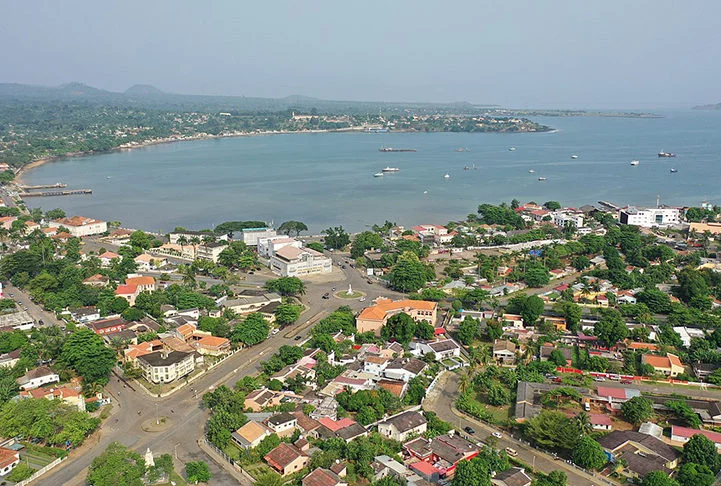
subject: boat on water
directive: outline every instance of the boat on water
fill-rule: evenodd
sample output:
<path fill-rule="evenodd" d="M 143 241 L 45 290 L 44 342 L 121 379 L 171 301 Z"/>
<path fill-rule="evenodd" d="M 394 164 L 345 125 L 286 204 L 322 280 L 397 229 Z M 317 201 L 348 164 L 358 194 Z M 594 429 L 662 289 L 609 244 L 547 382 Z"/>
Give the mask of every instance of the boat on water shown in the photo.
<path fill-rule="evenodd" d="M 477 170 L 478 168 L 475 163 L 474 165 L 473 163 L 473 170 Z"/>
<path fill-rule="evenodd" d="M 507 150 L 511 151 L 515 151 L 516 149 L 516 147 L 511 147 Z"/>
<path fill-rule="evenodd" d="M 388 166 L 384 168 L 383 167 L 382 172 L 399 172 L 400 170 L 399 168 L 395 167 L 390 167 Z"/>
<path fill-rule="evenodd" d="M 630 162 L 630 165 L 633 166 L 638 166 L 640 163 L 640 161 L 636 160 L 634 160 Z"/>
<path fill-rule="evenodd" d="M 661 158 L 667 158 L 676 157 L 676 154 L 672 153 L 669 153 L 662 150 L 658 153 L 658 157 Z"/>
<path fill-rule="evenodd" d="M 533 169 L 529 169 L 529 171 L 527 172 L 531 173 L 535 173 L 535 170 Z"/>
<path fill-rule="evenodd" d="M 470 170 L 470 168 L 467 164 L 464 168 L 465 172 L 466 171 Z"/>
<path fill-rule="evenodd" d="M 670 171 L 670 173 L 677 173 L 678 171 L 679 170 L 675 168 L 671 168 Z"/>
<path fill-rule="evenodd" d="M 374 177 L 383 177 L 384 173 L 382 172 L 378 172 L 374 174 Z"/>
<path fill-rule="evenodd" d="M 538 177 L 538 181 L 545 181 L 548 179 L 545 177 Z"/>
<path fill-rule="evenodd" d="M 443 177 L 446 179 L 450 178 L 450 176 L 447 172 Z"/>
<path fill-rule="evenodd" d="M 578 159 L 579 156 L 574 154 L 572 156 L 571 154 L 571 159 Z"/>
<path fill-rule="evenodd" d="M 415 152 L 418 150 L 414 149 L 402 148 L 398 148 L 386 147 L 383 146 L 378 149 L 381 152 Z"/>

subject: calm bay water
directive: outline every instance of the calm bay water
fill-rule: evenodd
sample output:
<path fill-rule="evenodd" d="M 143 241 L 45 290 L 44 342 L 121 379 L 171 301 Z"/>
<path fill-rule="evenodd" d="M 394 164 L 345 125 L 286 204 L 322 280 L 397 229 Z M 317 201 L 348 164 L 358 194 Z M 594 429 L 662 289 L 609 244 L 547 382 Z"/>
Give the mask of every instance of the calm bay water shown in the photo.
<path fill-rule="evenodd" d="M 93 195 L 28 199 L 28 204 L 48 209 L 61 206 L 67 213 L 120 221 L 127 227 L 167 231 L 178 225 L 199 230 L 230 220 L 272 220 L 277 224 L 290 218 L 306 222 L 314 234 L 331 225 L 342 225 L 353 232 L 388 219 L 407 226 L 422 223 L 444 223 L 474 212 L 480 202 L 557 200 L 566 205 L 580 205 L 605 200 L 621 204 L 654 205 L 658 194 L 665 204 L 697 205 L 704 201 L 721 204 L 721 112 L 678 111 L 665 113 L 662 119 L 598 118 L 535 118 L 558 131 L 535 134 L 400 133 L 396 134 L 300 134 L 246 137 L 159 145 L 136 150 L 62 160 L 39 167 L 24 176 L 27 184 L 68 183 L 69 188 L 93 188 Z M 419 150 L 414 153 L 379 153 L 380 145 Z M 388 166 L 401 168 L 400 172 L 374 179 L 373 174 Z M 679 154 L 676 159 L 659 159 L 656 155 L 661 149 Z M 475 164 L 479 169 L 465 171 L 463 166 Z M 641 161 L 638 167 L 629 166 L 632 159 Z M 468 152 L 456 152 L 458 147 L 469 148 Z"/>

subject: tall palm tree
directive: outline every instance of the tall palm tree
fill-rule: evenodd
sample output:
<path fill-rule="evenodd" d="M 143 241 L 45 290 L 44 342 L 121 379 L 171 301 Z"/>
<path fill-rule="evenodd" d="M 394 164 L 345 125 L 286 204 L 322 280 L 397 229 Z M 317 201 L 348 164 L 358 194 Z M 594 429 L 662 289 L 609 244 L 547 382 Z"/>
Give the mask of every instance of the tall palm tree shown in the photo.
<path fill-rule="evenodd" d="M 188 244 L 188 240 L 186 236 L 182 235 L 177 239 L 178 244 L 182 246 L 184 246 Z"/>
<path fill-rule="evenodd" d="M 471 382 L 471 380 L 468 373 L 467 372 L 462 374 L 461 375 L 459 379 L 459 390 L 461 394 L 465 394 L 469 387 Z"/>
<path fill-rule="evenodd" d="M 192 289 L 195 289 L 197 286 L 196 274 L 195 269 L 192 265 L 186 265 L 179 268 L 179 272 L 183 277 L 183 281 L 182 279 L 183 284 Z"/>
<path fill-rule="evenodd" d="M 586 411 L 582 411 L 577 414 L 574 420 L 580 432 L 584 435 L 589 434 L 592 430 L 592 426 L 590 422 L 590 417 Z"/>

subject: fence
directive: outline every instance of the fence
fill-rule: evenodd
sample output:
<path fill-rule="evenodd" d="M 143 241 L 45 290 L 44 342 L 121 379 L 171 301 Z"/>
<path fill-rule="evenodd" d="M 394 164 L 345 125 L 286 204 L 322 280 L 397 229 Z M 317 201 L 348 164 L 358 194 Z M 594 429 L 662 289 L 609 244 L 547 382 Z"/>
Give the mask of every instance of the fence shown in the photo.
<path fill-rule="evenodd" d="M 255 479 L 241 467 L 238 463 L 209 441 L 208 441 L 206 437 L 202 437 L 198 440 L 198 444 L 201 448 L 207 448 L 206 452 L 211 452 L 211 458 L 214 455 L 218 456 L 225 461 L 228 465 L 232 466 L 232 469 L 225 467 L 221 463 L 220 465 L 229 472 L 242 483 L 247 482 L 250 484 L 255 484 Z M 213 458 L 218 462 L 217 458 Z"/>
<path fill-rule="evenodd" d="M 26 479 L 15 484 L 15 486 L 24 486 L 35 480 L 62 462 L 66 458 L 61 457 L 48 464 L 39 470 L 35 472 L 32 476 Z"/>

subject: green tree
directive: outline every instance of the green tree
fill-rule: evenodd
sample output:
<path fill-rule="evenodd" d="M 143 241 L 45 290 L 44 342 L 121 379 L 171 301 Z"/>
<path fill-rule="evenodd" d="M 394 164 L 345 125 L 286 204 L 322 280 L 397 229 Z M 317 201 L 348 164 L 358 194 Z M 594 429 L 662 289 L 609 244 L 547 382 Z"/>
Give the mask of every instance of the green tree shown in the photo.
<path fill-rule="evenodd" d="M 683 461 L 687 463 L 693 463 L 708 467 L 714 474 L 718 472 L 720 464 L 719 457 L 716 447 L 713 441 L 701 434 L 696 434 L 684 444 L 682 454 Z"/>
<path fill-rule="evenodd" d="M 384 340 L 388 341 L 393 339 L 403 344 L 407 344 L 413 339 L 416 328 L 416 323 L 408 314 L 401 312 L 390 317 L 382 328 L 381 331 L 381 336 Z"/>
<path fill-rule="evenodd" d="M 595 334 L 603 344 L 609 347 L 613 346 L 627 337 L 628 333 L 628 329 L 620 313 L 615 309 L 608 309 L 603 312 L 601 319 L 595 324 L 594 329 Z"/>
<path fill-rule="evenodd" d="M 641 486 L 679 486 L 678 482 L 670 478 L 665 471 L 652 471 L 645 476 L 641 482 Z"/>
<path fill-rule="evenodd" d="M 60 208 L 56 208 L 54 209 L 48 210 L 45 214 L 45 219 L 50 220 L 54 220 L 61 219 L 66 217 L 66 214 L 64 210 Z"/>
<path fill-rule="evenodd" d="M 342 226 L 337 227 L 331 227 L 324 230 L 323 229 L 322 234 L 326 235 L 324 237 L 324 241 L 326 248 L 331 249 L 341 249 L 346 247 L 350 242 L 350 236 L 345 231 Z"/>
<path fill-rule="evenodd" d="M 470 316 L 466 316 L 459 326 L 458 331 L 458 338 L 461 343 L 467 346 L 471 344 L 475 338 L 479 335 L 480 331 L 480 324 L 478 320 Z"/>
<path fill-rule="evenodd" d="M 146 466 L 142 457 L 119 443 L 114 442 L 99 456 L 94 459 L 89 468 L 87 479 L 87 483 L 96 486 L 141 486 L 145 483 L 142 480 L 146 470 Z"/>
<path fill-rule="evenodd" d="M 640 396 L 636 396 L 623 403 L 621 408 L 624 419 L 637 426 L 644 422 L 648 421 L 654 414 L 653 409 L 653 403 L 647 398 Z"/>
<path fill-rule="evenodd" d="M 550 280 L 550 276 L 547 268 L 541 265 L 534 265 L 526 270 L 523 279 L 526 284 L 530 287 L 534 288 L 538 288 L 548 284 Z"/>
<path fill-rule="evenodd" d="M 583 436 L 578 442 L 578 443 L 573 451 L 573 462 L 586 469 L 597 470 L 604 466 L 607 461 L 606 456 L 600 444 L 589 436 Z"/>
<path fill-rule="evenodd" d="M 487 399 L 489 404 L 495 406 L 501 406 L 509 404 L 511 400 L 510 392 L 503 386 L 492 382 L 488 390 Z"/>
<path fill-rule="evenodd" d="M 578 428 L 573 422 L 565 413 L 558 411 L 543 410 L 539 415 L 527 421 L 524 428 L 524 433 L 525 437 L 537 445 L 547 448 L 573 450 L 578 442 L 580 435 Z"/>
<path fill-rule="evenodd" d="M 301 306 L 292 304 L 284 304 L 279 305 L 276 309 L 275 314 L 276 320 L 279 324 L 284 325 L 291 324 L 297 321 L 300 316 L 302 308 Z"/>
<path fill-rule="evenodd" d="M 701 428 L 702 422 L 697 413 L 683 400 L 670 400 L 665 402 L 665 406 L 675 413 L 678 418 L 691 428 Z"/>
<path fill-rule="evenodd" d="M 426 321 L 424 320 L 417 323 L 416 328 L 414 333 L 414 337 L 425 340 L 429 340 L 433 339 L 435 331 L 435 327 Z"/>
<path fill-rule="evenodd" d="M 316 251 L 320 253 L 324 253 L 324 247 L 322 243 L 313 241 L 315 242 L 310 242 L 305 245 L 308 248 Z"/>
<path fill-rule="evenodd" d="M 83 379 L 83 383 L 98 383 L 103 385 L 108 382 L 111 370 L 115 364 L 115 353 L 110 349 L 106 347 L 102 338 L 89 329 L 84 328 L 74 331 L 66 340 L 61 351 L 61 359 L 76 371 Z"/>
<path fill-rule="evenodd" d="M 544 301 L 539 297 L 535 295 L 528 296 L 524 294 L 520 294 L 512 297 L 506 309 L 507 312 L 519 314 L 521 315 L 525 324 L 531 326 L 535 324 L 540 316 L 544 312 L 545 306 Z"/>
<path fill-rule="evenodd" d="M 236 342 L 241 342 L 247 345 L 251 346 L 259 343 L 268 337 L 270 326 L 268 322 L 261 313 L 254 312 L 248 315 L 245 320 L 236 325 L 231 332 L 230 337 L 231 341 Z"/>
<path fill-rule="evenodd" d="M 406 293 L 415 292 L 425 285 L 428 280 L 430 275 L 429 270 L 418 258 L 416 254 L 409 252 L 404 252 L 398 259 L 396 263 L 392 268 L 388 276 L 388 280 L 391 287 L 395 290 Z"/>
<path fill-rule="evenodd" d="M 192 461 L 185 464 L 185 468 L 186 476 L 189 482 L 197 484 L 199 482 L 208 483 L 212 477 L 209 468 L 208 464 L 203 461 Z"/>
<path fill-rule="evenodd" d="M 685 463 L 681 465 L 678 474 L 677 479 L 681 486 L 712 486 L 715 480 L 715 476 L 712 470 L 706 466 L 693 463 Z"/>
<path fill-rule="evenodd" d="M 352 258 L 357 258 L 362 257 L 367 250 L 374 249 L 379 249 L 383 244 L 383 239 L 379 234 L 369 231 L 364 231 L 355 236 L 352 243 L 350 253 Z"/>
<path fill-rule="evenodd" d="M 543 473 L 538 473 L 536 483 L 535 481 L 534 486 L 567 486 L 567 477 L 565 473 L 559 470 L 555 470 L 547 475 L 541 474 Z"/>
<path fill-rule="evenodd" d="M 560 203 L 556 201 L 548 201 L 543 204 L 543 206 L 547 209 L 553 211 L 560 209 L 562 207 Z"/>
<path fill-rule="evenodd" d="M 290 236 L 297 236 L 304 231 L 308 231 L 307 225 L 299 221 L 295 221 L 291 220 L 282 223 L 278 228 L 278 232 Z"/>
<path fill-rule="evenodd" d="M 482 462 L 474 458 L 469 461 L 461 461 L 457 464 L 452 482 L 452 486 L 490 486 L 491 484 L 490 472 L 486 468 Z"/>
<path fill-rule="evenodd" d="M 550 361 L 558 366 L 565 366 L 567 365 L 567 361 L 563 353 L 560 349 L 554 349 L 551 353 L 549 357 L 549 361 Z"/>
<path fill-rule="evenodd" d="M 280 277 L 280 278 L 268 280 L 265 285 L 265 286 L 269 291 L 277 293 L 284 296 L 297 296 L 305 294 L 305 285 L 302 280 L 296 277 Z"/>

